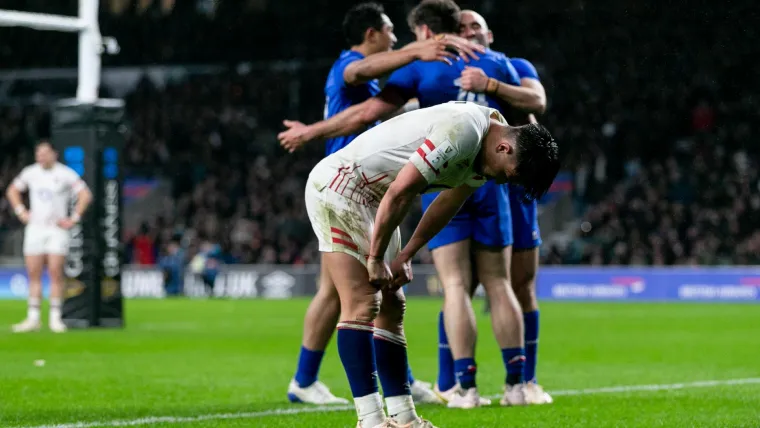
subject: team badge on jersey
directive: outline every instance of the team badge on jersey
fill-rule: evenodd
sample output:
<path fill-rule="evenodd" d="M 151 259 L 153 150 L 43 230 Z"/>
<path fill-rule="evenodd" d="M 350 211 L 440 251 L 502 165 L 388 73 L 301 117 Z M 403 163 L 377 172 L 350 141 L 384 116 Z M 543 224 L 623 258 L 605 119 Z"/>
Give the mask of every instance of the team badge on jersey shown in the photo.
<path fill-rule="evenodd" d="M 445 169 L 448 165 L 448 161 L 458 153 L 450 141 L 446 140 L 433 149 L 427 156 L 426 156 L 429 162 L 434 169 Z"/>

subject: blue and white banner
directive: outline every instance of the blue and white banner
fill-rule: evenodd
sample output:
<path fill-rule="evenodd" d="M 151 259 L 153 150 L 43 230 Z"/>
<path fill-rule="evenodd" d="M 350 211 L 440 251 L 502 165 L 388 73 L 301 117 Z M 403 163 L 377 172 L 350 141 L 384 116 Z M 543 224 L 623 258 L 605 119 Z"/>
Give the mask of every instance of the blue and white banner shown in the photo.
<path fill-rule="evenodd" d="M 28 277 L 24 267 L 2 267 L 0 270 L 0 299 L 26 299 L 28 294 Z M 42 279 L 43 285 L 43 295 L 47 298 L 49 291 L 49 277 L 45 272 Z"/>
<path fill-rule="evenodd" d="M 760 267 L 540 267 L 536 291 L 540 300 L 571 301 L 628 301 L 637 302 L 674 301 L 735 302 L 760 302 Z M 207 283 L 191 272 L 185 272 L 183 294 L 190 297 L 252 298 L 279 299 L 314 295 L 319 275 L 319 266 L 283 266 L 233 265 L 222 268 L 211 283 Z M 125 298 L 162 298 L 166 296 L 163 271 L 154 267 L 140 268 L 125 265 L 122 271 L 122 293 Z M 0 268 L 0 299 L 25 299 L 28 292 L 28 279 L 22 267 Z M 440 296 L 442 291 L 434 268 L 429 265 L 416 265 L 414 269 L 414 281 L 404 288 L 410 296 Z M 43 290 L 47 297 L 49 280 L 46 274 L 43 279 Z"/>
<path fill-rule="evenodd" d="M 540 267 L 537 283 L 537 295 L 540 300 L 615 301 L 760 301 L 760 267 L 671 267 L 604 267 Z"/>

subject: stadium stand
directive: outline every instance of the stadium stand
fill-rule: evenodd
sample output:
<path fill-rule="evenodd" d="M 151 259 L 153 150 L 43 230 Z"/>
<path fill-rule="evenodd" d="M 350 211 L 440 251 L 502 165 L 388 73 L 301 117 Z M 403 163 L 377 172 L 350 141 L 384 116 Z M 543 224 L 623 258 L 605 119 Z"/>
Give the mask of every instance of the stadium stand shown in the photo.
<path fill-rule="evenodd" d="M 756 146 L 751 137 L 758 134 L 757 62 L 750 54 L 758 28 L 733 25 L 753 2 L 733 2 L 730 9 L 706 1 L 692 9 L 661 9 L 638 1 L 591 5 L 578 2 L 558 8 L 517 8 L 506 26 L 493 19 L 497 49 L 535 61 L 546 84 L 551 104 L 544 120 L 567 153 L 566 169 L 573 173 L 574 216 L 569 219 L 571 239 L 543 246 L 542 259 L 547 264 L 756 264 L 760 259 L 760 190 Z M 127 231 L 128 255 L 133 263 L 157 263 L 173 242 L 180 242 L 187 262 L 200 252 L 218 257 L 221 262 L 306 264 L 318 260 L 302 201 L 304 179 L 322 152 L 320 143 L 294 155 L 287 155 L 275 143 L 282 117 L 317 120 L 322 110 L 321 85 L 328 68 L 324 62 L 314 61 L 305 73 L 287 65 L 257 73 L 238 62 L 300 59 L 301 63 L 333 57 L 339 48 L 339 35 L 332 31 L 325 37 L 307 37 L 328 27 L 337 18 L 316 12 L 305 27 L 264 35 L 257 21 L 286 23 L 301 11 L 286 10 L 281 2 L 246 1 L 237 6 L 225 1 L 216 10 L 178 1 L 173 9 L 161 9 L 160 1 L 143 11 L 133 2 L 108 1 L 101 12 L 102 31 L 120 39 L 122 54 L 106 60 L 106 66 L 161 64 L 222 64 L 222 73 L 208 73 L 159 84 L 145 76 L 126 96 L 130 129 L 125 153 L 130 173 L 136 177 L 161 176 L 171 181 L 173 190 L 155 217 L 144 219 L 144 225 Z M 30 142 L 43 135 L 48 112 L 33 100 L 40 87 L 27 83 L 13 85 L 0 112 L 0 186 L 4 187 L 29 157 Z M 74 59 L 64 53 L 75 48 L 75 39 L 35 31 L 0 29 L 0 38 L 7 42 L 0 54 L 4 69 L 36 65 L 72 67 Z M 0 233 L 7 234 L 20 226 L 3 200 L 0 207 Z M 505 5 L 490 3 L 486 18 L 504 13 Z M 397 5 L 388 9 L 401 28 L 403 8 Z M 55 13 L 72 13 L 77 2 L 65 1 Z M 26 11 L 49 6 L 39 1 L 26 5 Z M 699 40 L 700 50 L 682 48 Z M 23 107 L 7 101 L 24 98 Z M 119 36 L 139 33 L 139 38 Z M 419 261 L 430 261 L 425 252 Z"/>

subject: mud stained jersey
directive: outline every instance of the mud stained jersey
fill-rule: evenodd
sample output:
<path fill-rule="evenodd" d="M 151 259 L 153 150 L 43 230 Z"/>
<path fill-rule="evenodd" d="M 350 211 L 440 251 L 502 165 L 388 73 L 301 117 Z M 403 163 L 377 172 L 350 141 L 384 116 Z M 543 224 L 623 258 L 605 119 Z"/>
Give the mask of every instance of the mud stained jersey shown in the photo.
<path fill-rule="evenodd" d="M 376 212 L 380 202 L 401 169 L 410 162 L 416 167 L 428 183 L 425 193 L 439 191 L 465 184 L 478 188 L 486 181 L 473 170 L 474 163 L 490 125 L 490 118 L 507 123 L 497 110 L 466 102 L 451 102 L 398 116 L 371 129 L 357 137 L 351 144 L 322 160 L 312 171 L 307 182 L 305 198 L 310 221 L 319 241 L 319 249 L 323 252 L 345 252 L 365 263 L 369 249 Z M 400 250 L 400 231 L 396 229 L 385 257 L 389 262 Z"/>

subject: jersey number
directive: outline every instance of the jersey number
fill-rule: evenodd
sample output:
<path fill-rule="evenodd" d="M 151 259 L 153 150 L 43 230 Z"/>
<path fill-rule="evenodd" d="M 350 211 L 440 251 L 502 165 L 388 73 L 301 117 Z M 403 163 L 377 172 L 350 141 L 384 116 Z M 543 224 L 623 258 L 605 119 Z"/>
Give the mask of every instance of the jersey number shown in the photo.
<path fill-rule="evenodd" d="M 458 95 L 457 100 L 459 101 L 472 102 L 478 104 L 482 106 L 488 106 L 488 102 L 485 94 L 481 93 L 476 93 L 460 89 Z"/>

